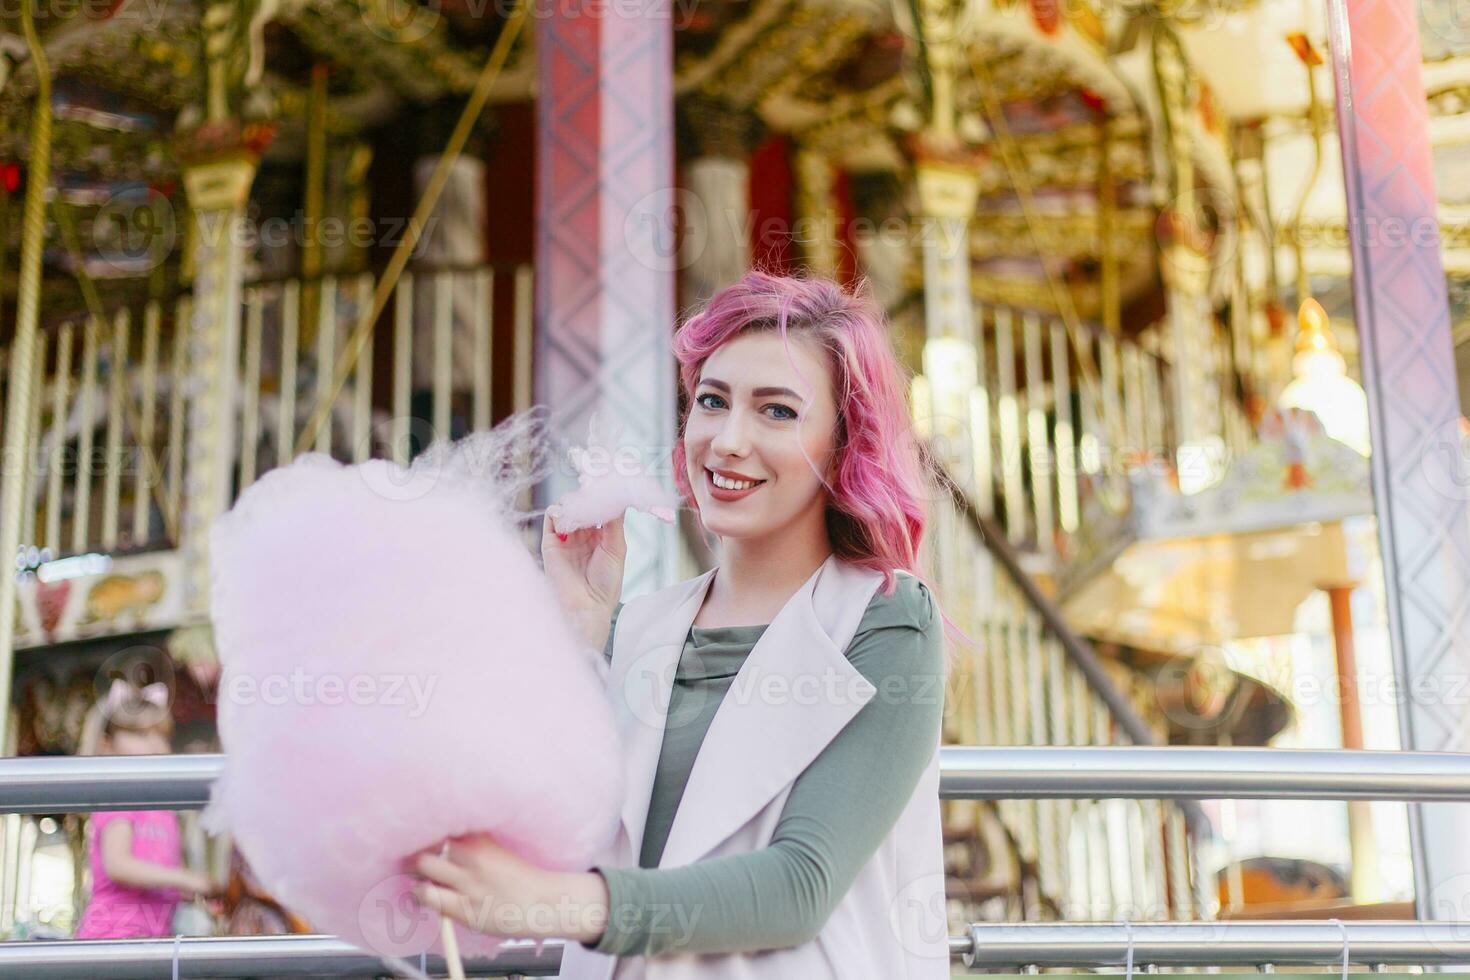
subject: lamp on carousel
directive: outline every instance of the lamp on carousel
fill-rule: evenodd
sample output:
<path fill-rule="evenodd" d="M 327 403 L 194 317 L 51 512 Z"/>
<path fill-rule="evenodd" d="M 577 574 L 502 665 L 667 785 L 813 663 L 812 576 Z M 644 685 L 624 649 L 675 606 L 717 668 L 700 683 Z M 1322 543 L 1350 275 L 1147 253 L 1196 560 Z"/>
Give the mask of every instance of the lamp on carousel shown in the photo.
<path fill-rule="evenodd" d="M 1278 399 L 1279 407 L 1309 410 L 1316 415 L 1330 437 L 1349 446 L 1364 456 L 1370 455 L 1369 419 L 1366 395 L 1362 387 L 1347 374 L 1346 363 L 1333 336 L 1327 313 L 1315 299 L 1308 298 L 1301 305 L 1299 312 L 1299 331 L 1292 363 L 1293 380 L 1286 385 Z"/>

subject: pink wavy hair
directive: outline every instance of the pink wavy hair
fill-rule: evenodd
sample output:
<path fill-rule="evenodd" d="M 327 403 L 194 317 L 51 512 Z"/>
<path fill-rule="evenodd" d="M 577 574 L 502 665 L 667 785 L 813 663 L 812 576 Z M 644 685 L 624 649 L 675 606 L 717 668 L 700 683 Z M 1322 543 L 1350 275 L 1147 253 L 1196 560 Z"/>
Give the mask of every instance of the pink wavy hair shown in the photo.
<path fill-rule="evenodd" d="M 836 464 L 832 483 L 823 480 L 829 495 L 826 524 L 833 553 L 843 560 L 883 573 L 882 594 L 891 596 L 896 588 L 896 569 L 910 572 L 938 596 L 938 590 L 918 570 L 919 549 L 929 520 L 927 500 L 937 491 L 914 433 L 907 399 L 908 377 L 893 348 L 886 317 L 873 299 L 867 280 L 860 278 L 850 293 L 831 280 L 813 276 L 797 278 L 752 269 L 736 282 L 718 292 L 676 332 L 673 342 L 684 395 L 672 465 L 679 492 L 697 510 L 698 505 L 688 479 L 683 434 L 703 363 L 724 343 L 748 331 L 777 330 L 788 351 L 792 331 L 827 353 L 837 404 Z M 960 636 L 966 636 L 940 609 L 945 623 Z"/>

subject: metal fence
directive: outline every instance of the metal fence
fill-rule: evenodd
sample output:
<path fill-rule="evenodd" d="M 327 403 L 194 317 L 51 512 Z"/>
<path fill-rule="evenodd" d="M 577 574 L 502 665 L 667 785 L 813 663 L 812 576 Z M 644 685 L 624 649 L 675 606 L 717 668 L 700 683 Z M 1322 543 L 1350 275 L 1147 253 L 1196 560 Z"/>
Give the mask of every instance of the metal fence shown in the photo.
<path fill-rule="evenodd" d="M 1442 966 L 1470 963 L 1470 923 L 1278 922 L 1104 923 L 1001 923 L 972 925 L 967 934 L 950 939 L 951 954 L 971 970 L 1009 970 L 1048 967 L 1087 969 L 1124 967 L 1130 951 L 1140 974 L 1158 968 L 1217 966 L 1339 966 L 1346 952 L 1352 963 L 1378 969 L 1393 965 Z M 173 978 L 176 956 L 182 978 L 282 977 L 376 977 L 385 975 L 381 960 L 336 938 L 319 936 L 76 941 L 40 943 L 0 943 L 0 976 L 42 980 L 149 980 Z M 466 959 L 465 966 L 471 976 L 555 976 L 563 943 L 549 940 L 537 951 L 530 941 L 512 940 L 492 959 Z M 431 976 L 445 976 L 443 959 L 433 956 L 412 962 Z"/>
<path fill-rule="evenodd" d="M 1167 747 L 951 747 L 941 750 L 941 796 L 950 799 L 1232 798 L 1470 800 L 1470 754 Z M 1347 959 L 1374 967 L 1470 965 L 1470 922 L 1217 922 L 977 923 L 950 939 L 950 954 L 970 969 L 1118 967 L 1130 962 L 1143 968 L 1204 966 L 1337 965 Z M 293 936 L 0 943 L 0 977 L 46 978 L 365 977 L 385 975 L 381 960 L 330 936 Z M 0 758 L 0 811 L 37 813 L 127 808 L 195 808 L 203 805 L 224 761 L 219 755 Z M 473 976 L 555 975 L 562 944 L 511 941 L 492 959 L 465 963 Z M 427 956 L 419 965 L 430 975 L 444 976 L 443 961 Z"/>

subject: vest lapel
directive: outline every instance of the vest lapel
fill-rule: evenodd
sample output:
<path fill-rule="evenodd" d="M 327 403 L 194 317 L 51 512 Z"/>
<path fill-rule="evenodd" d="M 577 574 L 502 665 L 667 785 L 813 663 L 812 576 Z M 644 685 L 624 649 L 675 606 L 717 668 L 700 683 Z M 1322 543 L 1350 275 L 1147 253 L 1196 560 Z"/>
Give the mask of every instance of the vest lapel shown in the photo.
<path fill-rule="evenodd" d="M 696 758 L 659 865 L 668 868 L 696 861 L 740 828 L 804 770 L 873 695 L 876 690 L 849 661 L 843 652 L 882 576 L 829 557 L 777 614 L 745 660 L 713 719 Z M 678 630 L 680 647 L 705 594 L 713 574 L 708 572 L 676 614 L 665 637 Z M 639 810 L 645 816 L 662 735 L 660 727 L 651 759 L 639 758 L 632 764 L 647 766 L 646 786 L 640 786 Z"/>
<path fill-rule="evenodd" d="M 637 865 L 675 673 L 690 628 L 715 572 L 714 568 L 686 584 L 682 590 L 671 588 L 670 602 L 626 602 L 618 621 L 617 634 L 633 638 L 636 648 L 623 650 L 616 641 L 608 686 L 625 758 L 625 796 L 621 812 L 622 821 L 631 850 L 630 865 Z"/>

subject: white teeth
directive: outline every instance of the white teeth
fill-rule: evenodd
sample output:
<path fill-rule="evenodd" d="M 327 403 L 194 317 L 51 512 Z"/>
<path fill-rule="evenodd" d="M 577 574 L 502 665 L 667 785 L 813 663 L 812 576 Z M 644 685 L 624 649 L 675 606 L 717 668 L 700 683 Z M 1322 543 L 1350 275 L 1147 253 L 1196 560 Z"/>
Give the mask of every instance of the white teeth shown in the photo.
<path fill-rule="evenodd" d="M 739 481 L 728 479 L 717 473 L 710 471 L 714 485 L 722 489 L 737 490 L 742 490 L 756 485 L 759 481 Z"/>

